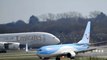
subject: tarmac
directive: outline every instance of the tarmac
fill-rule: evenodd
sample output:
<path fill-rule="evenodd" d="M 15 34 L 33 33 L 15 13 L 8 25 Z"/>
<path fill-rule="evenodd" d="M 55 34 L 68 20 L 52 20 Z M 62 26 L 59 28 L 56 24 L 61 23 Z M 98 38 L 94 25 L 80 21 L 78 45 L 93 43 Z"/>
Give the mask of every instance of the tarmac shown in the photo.
<path fill-rule="evenodd" d="M 11 51 L 7 51 L 7 53 L 0 53 L 0 60 L 41 60 L 37 57 L 39 56 L 36 56 L 36 51 L 25 52 L 24 50 L 17 50 L 13 51 L 15 50 L 9 50 Z M 95 50 L 83 53 L 79 53 L 75 56 L 78 57 L 92 57 L 105 58 L 107 59 L 107 47 L 105 46 L 102 47 L 104 48 L 100 47 L 91 47 L 93 48 L 97 48 L 97 50 Z M 67 59 L 61 59 L 64 60 L 69 60 Z M 50 60 L 54 60 L 56 59 L 52 59 Z"/>
<path fill-rule="evenodd" d="M 84 56 L 88 57 L 86 56 L 91 57 L 98 57 L 103 58 L 107 58 L 107 46 L 98 46 L 96 47 L 90 47 L 92 48 L 96 48 L 96 50 L 91 51 L 83 53 L 80 53 L 76 56 Z"/>

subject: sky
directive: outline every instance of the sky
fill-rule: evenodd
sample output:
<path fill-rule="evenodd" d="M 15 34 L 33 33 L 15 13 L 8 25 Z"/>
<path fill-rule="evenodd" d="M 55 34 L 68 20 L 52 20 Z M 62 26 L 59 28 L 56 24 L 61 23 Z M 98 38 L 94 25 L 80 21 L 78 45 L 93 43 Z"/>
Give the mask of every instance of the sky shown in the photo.
<path fill-rule="evenodd" d="M 0 0 L 0 24 L 12 22 L 16 22 L 18 20 L 22 20 L 26 22 L 28 22 L 28 21 L 30 17 L 31 16 L 33 15 L 38 16 L 44 14 L 52 13 L 56 14 L 59 13 L 70 12 L 75 11 L 80 13 L 84 15 L 88 15 L 90 12 L 95 11 L 100 11 L 105 13 L 106 15 L 107 13 L 107 0 Z"/>

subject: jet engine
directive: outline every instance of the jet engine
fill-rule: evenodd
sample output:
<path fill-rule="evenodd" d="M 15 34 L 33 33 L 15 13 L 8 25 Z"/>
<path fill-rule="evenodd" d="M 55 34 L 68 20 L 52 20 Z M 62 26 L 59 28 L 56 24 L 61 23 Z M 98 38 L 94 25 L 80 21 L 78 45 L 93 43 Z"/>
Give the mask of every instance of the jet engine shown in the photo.
<path fill-rule="evenodd" d="M 0 42 L 0 53 L 6 53 L 6 50 L 12 50 L 19 49 L 21 45 L 20 43 L 16 42 Z"/>
<path fill-rule="evenodd" d="M 13 49 L 14 50 L 15 49 L 19 49 L 20 47 L 20 43 L 16 42 L 0 42 L 0 49 L 10 50 Z"/>
<path fill-rule="evenodd" d="M 20 43 L 14 42 L 9 42 L 11 43 L 4 44 L 5 49 L 13 50 L 21 48 L 20 47 Z"/>
<path fill-rule="evenodd" d="M 6 42 L 0 42 L 0 50 L 3 49 L 5 49 L 4 45 L 8 43 Z"/>
<path fill-rule="evenodd" d="M 72 51 L 68 53 L 67 52 L 67 57 L 73 59 L 76 55 L 77 54 L 73 51 Z"/>

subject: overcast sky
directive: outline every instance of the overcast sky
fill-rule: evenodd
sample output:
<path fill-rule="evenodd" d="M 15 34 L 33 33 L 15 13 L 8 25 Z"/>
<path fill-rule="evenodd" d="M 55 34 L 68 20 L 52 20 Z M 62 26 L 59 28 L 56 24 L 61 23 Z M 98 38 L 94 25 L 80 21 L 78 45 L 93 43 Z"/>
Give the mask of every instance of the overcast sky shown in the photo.
<path fill-rule="evenodd" d="M 100 11 L 105 13 L 106 15 L 107 13 L 107 0 L 0 0 L 0 24 L 5 23 L 11 22 L 14 21 L 14 22 L 20 19 L 25 21 L 26 22 L 28 21 L 30 16 L 33 15 L 37 16 L 43 14 L 52 13 L 56 13 L 54 14 L 59 13 L 70 12 L 74 11 L 79 12 L 84 15 L 88 15 L 90 13 L 88 12 L 95 11 Z"/>

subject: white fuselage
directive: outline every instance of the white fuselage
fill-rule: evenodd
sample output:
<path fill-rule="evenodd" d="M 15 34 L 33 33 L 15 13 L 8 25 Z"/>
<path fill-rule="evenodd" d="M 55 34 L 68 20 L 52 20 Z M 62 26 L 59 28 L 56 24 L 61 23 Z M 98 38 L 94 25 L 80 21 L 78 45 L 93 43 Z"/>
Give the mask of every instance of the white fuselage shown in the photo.
<path fill-rule="evenodd" d="M 0 40 L 1 44 L 3 42 L 17 42 L 21 44 L 26 44 L 27 43 L 29 45 L 37 47 L 38 46 L 49 45 L 54 44 L 58 44 L 60 41 L 58 38 L 53 35 L 49 33 L 43 32 L 29 32 L 25 33 L 19 33 L 5 34 L 0 34 Z"/>

